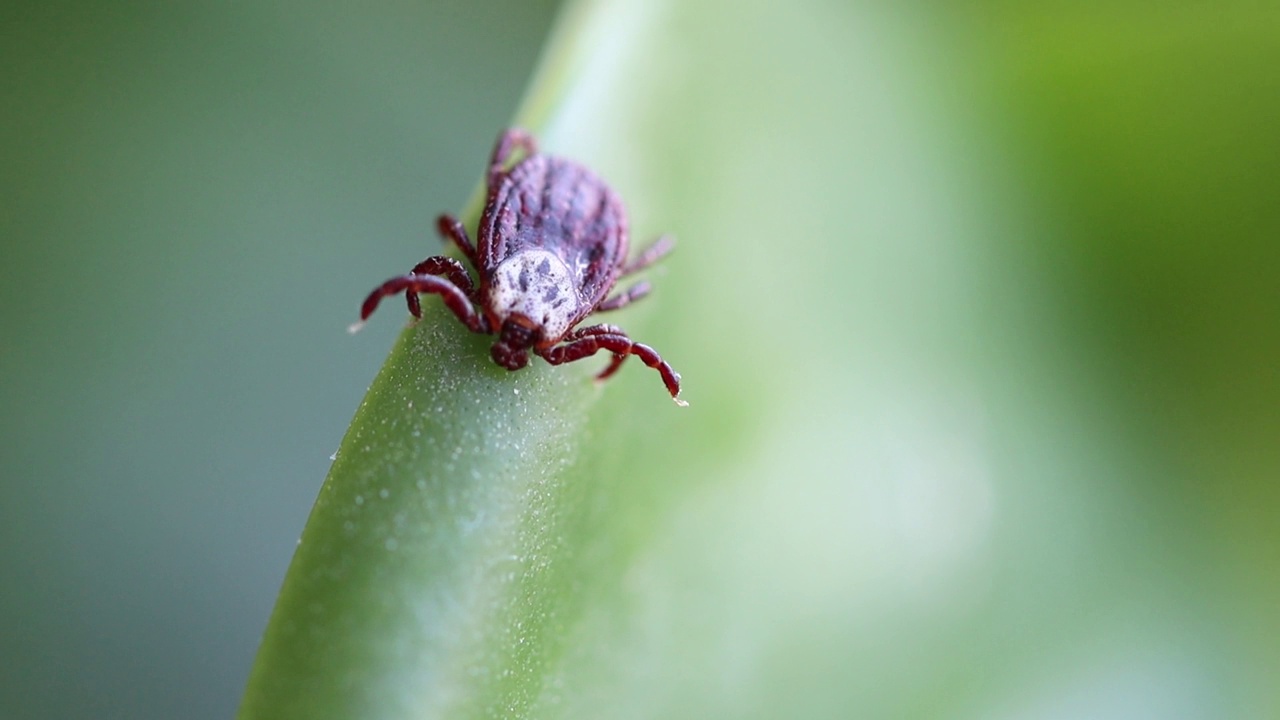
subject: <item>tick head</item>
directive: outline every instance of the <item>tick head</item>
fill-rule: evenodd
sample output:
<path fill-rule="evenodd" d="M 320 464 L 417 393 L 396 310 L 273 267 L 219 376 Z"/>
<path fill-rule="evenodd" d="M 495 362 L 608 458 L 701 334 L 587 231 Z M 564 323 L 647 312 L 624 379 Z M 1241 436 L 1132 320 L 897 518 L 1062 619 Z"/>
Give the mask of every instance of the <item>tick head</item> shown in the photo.
<path fill-rule="evenodd" d="M 518 315 L 513 315 L 505 319 L 499 333 L 499 337 L 491 349 L 491 355 L 495 363 L 509 370 L 517 370 L 526 366 L 528 362 L 528 350 L 539 340 L 539 333 L 528 318 Z"/>
<path fill-rule="evenodd" d="M 541 340 L 557 340 L 565 335 L 578 314 L 580 300 L 570 270 L 556 254 L 542 249 L 529 249 L 515 253 L 497 266 L 490 278 L 487 302 L 487 309 L 495 325 L 501 328 L 499 344 L 505 343 L 509 327 L 520 327 L 532 333 L 532 339 L 523 347 L 528 347 Z M 522 339 L 524 330 L 513 330 L 512 341 Z"/>

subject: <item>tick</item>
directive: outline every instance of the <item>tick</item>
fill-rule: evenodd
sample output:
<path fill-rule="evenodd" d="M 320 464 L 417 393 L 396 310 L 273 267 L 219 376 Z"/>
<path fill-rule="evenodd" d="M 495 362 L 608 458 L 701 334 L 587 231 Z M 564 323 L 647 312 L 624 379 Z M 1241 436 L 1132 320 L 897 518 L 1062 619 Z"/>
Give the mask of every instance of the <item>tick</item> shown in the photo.
<path fill-rule="evenodd" d="M 498 335 L 490 351 L 495 364 L 513 371 L 527 366 L 530 352 L 556 366 L 589 357 L 602 350 L 613 353 L 612 361 L 595 378 L 602 381 L 615 374 L 631 354 L 658 372 L 674 401 L 680 405 L 680 376 L 652 347 L 632 341 L 620 327 L 604 324 L 576 327 L 590 314 L 620 309 L 651 293 L 650 283 L 641 280 L 610 296 L 617 281 L 653 265 L 673 249 L 675 240 L 664 234 L 633 258 L 628 260 L 628 229 L 624 205 L 616 193 L 592 171 L 570 160 L 538 153 L 535 137 L 520 129 L 507 129 L 496 142 L 487 171 L 487 199 L 478 228 L 478 242 L 473 245 L 462 223 L 450 214 L 440 215 L 437 225 L 443 237 L 454 242 L 478 274 L 478 288 L 461 262 L 446 256 L 428 257 L 405 275 L 393 277 L 374 289 L 361 306 L 361 321 L 351 327 L 352 333 L 360 328 L 384 298 L 404 292 L 410 314 L 421 318 L 420 293 L 440 295 L 446 307 L 472 332 Z M 511 163 L 518 150 L 523 155 Z"/>

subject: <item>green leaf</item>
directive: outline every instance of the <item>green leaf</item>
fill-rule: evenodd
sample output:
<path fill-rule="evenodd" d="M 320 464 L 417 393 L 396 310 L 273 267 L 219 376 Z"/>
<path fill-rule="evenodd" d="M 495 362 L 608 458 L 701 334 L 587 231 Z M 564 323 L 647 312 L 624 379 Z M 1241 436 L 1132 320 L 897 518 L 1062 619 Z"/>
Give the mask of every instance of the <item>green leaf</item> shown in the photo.
<path fill-rule="evenodd" d="M 1200 32 L 1201 18 L 1152 25 L 1139 13 L 1130 30 L 1159 27 L 1158 40 L 1136 66 L 1132 44 L 1089 8 L 1072 24 L 1041 13 L 1039 6 L 993 11 L 1009 27 L 931 21 L 910 10 L 803 0 L 581 2 L 568 5 L 518 122 L 534 129 L 549 152 L 572 156 L 598 170 L 628 201 L 635 243 L 673 230 L 678 252 L 653 274 L 651 298 L 617 319 L 682 372 L 690 409 L 671 406 L 655 373 L 633 362 L 602 388 L 588 380 L 595 367 L 540 364 L 507 374 L 487 360 L 486 339 L 471 336 L 437 307 L 403 335 L 346 436 L 282 589 L 241 709 L 241 718 L 1132 716 L 1148 697 L 1163 699 L 1151 714 L 1223 715 L 1235 691 L 1265 707 L 1275 695 L 1247 676 L 1276 653 L 1248 632 L 1272 625 L 1273 588 L 1253 593 L 1229 622 L 1189 585 L 1250 587 L 1248 563 L 1218 571 L 1185 528 L 1209 472 L 1184 469 L 1185 457 L 1217 469 L 1216 443 L 1201 436 L 1197 416 L 1172 434 L 1152 394 L 1179 409 L 1186 396 L 1156 382 L 1129 388 L 1148 366 L 1177 370 L 1167 359 L 1210 347 L 1216 372 L 1178 374 L 1245 456 L 1270 442 L 1275 420 L 1263 417 L 1247 433 L 1214 387 L 1275 399 L 1264 382 L 1234 385 L 1236 368 L 1272 369 L 1267 275 L 1239 283 L 1245 309 L 1151 330 L 1151 318 L 1186 319 L 1181 289 L 1203 279 L 1202 254 L 1217 258 L 1192 232 L 1176 271 L 1149 262 L 1142 243 L 1165 247 L 1162 221 L 1193 214 L 1170 227 L 1222 227 L 1235 241 L 1210 300 L 1239 284 L 1235 263 L 1273 249 L 1273 181 L 1223 186 L 1256 216 L 1250 223 L 1219 222 L 1210 203 L 1198 207 L 1200 168 L 1219 161 L 1213 153 L 1175 154 L 1194 143 L 1203 113 L 1188 113 L 1165 134 L 1144 131 L 1188 101 L 1164 82 L 1190 42 L 1203 86 L 1266 99 L 1275 33 L 1243 20 L 1222 38 Z M 1217 500 L 1246 520 L 1237 530 L 1259 558 L 1277 546 L 1268 502 Z M 1237 145 L 1274 148 L 1275 139 L 1251 114 L 1222 110 Z M 1273 464 L 1236 459 L 1255 480 L 1244 498 L 1274 496 Z M 1261 330 L 1227 356 L 1214 339 L 1240 317 Z M 1125 123 L 1070 97 L 1097 98 L 1107 88 Z M 1004 132 L 1041 144 L 1020 157 Z M 1027 165 L 1074 191 L 1056 196 Z M 1229 164 L 1216 177 L 1254 177 Z M 1000 123 L 984 126 L 984 113 L 999 107 Z"/>
<path fill-rule="evenodd" d="M 546 663 L 563 585 L 566 521 L 577 503 L 565 480 L 582 438 L 581 410 L 596 392 L 580 373 L 563 374 L 541 366 L 511 374 L 486 361 L 486 338 L 468 335 L 450 314 L 437 308 L 402 336 L 353 421 L 307 525 L 262 646 L 242 712 L 245 717 L 358 717 L 451 716 L 483 702 L 493 708 L 521 706 Z"/>
<path fill-rule="evenodd" d="M 574 466 L 593 435 L 588 426 L 591 407 L 602 395 L 583 363 L 553 370 L 540 361 L 515 374 L 496 367 L 487 357 L 492 338 L 472 335 L 437 303 L 427 303 L 425 317 L 402 334 L 351 423 L 307 524 L 262 643 L 240 711 L 240 718 L 332 718 L 520 716 L 538 699 L 552 663 L 564 645 L 564 628 L 575 617 L 578 557 L 591 537 L 582 534 L 590 476 Z M 583 89 L 602 40 L 627 32 L 601 3 L 567 6 L 522 115 L 523 126 L 546 131 L 544 118 L 557 118 Z M 654 412 L 675 412 L 657 375 L 633 361 L 633 372 L 644 370 Z M 478 194 L 463 217 L 474 230 L 482 197 Z M 564 147 L 551 132 L 539 132 L 552 151 Z"/>

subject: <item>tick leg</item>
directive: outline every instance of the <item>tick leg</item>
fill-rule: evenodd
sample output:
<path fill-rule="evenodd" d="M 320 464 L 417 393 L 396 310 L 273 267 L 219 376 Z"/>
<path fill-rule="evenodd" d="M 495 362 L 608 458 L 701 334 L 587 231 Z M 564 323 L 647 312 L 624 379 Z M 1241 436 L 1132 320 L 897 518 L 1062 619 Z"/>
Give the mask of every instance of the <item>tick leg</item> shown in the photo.
<path fill-rule="evenodd" d="M 624 265 L 620 274 L 624 276 L 638 272 L 654 264 L 670 253 L 674 249 L 675 239 L 673 235 L 665 234 L 657 239 L 632 260 Z"/>
<path fill-rule="evenodd" d="M 411 270 L 410 275 L 419 276 L 444 276 L 466 294 L 470 298 L 474 298 L 474 289 L 471 278 L 464 267 L 455 259 L 443 256 L 436 256 L 425 259 Z M 410 312 L 416 317 L 421 317 L 421 308 L 418 293 L 412 289 L 407 289 L 405 293 L 407 304 Z"/>
<path fill-rule="evenodd" d="M 616 326 L 607 324 L 600 324 L 583 328 L 575 331 L 565 339 L 568 343 L 586 336 L 607 334 L 626 335 L 625 331 Z M 628 355 L 615 353 L 609 365 L 594 378 L 598 382 L 602 382 L 612 376 L 622 365 Z"/>
<path fill-rule="evenodd" d="M 459 248 L 473 267 L 479 267 L 476 250 L 470 239 L 464 226 L 458 219 L 448 214 L 442 214 L 437 220 L 438 230 L 442 236 L 451 241 Z"/>
<path fill-rule="evenodd" d="M 599 324 L 575 330 L 565 338 L 565 342 L 570 342 L 585 337 L 596 335 L 615 335 L 626 336 L 625 331 L 618 326 L 607 324 Z"/>
<path fill-rule="evenodd" d="M 526 157 L 536 154 L 538 150 L 535 138 L 529 132 L 516 128 L 511 128 L 504 131 L 500 136 L 494 148 L 488 172 L 488 186 L 492 188 L 502 173 L 514 149 L 519 148 L 523 150 Z"/>
<path fill-rule="evenodd" d="M 588 357 L 601 350 L 606 350 L 621 356 L 635 355 L 648 366 L 659 371 L 666 387 L 677 405 L 686 406 L 686 402 L 679 399 L 680 387 L 680 376 L 653 348 L 633 341 L 624 334 L 600 330 L 598 334 L 585 334 L 595 328 L 588 328 L 575 334 L 578 338 L 563 344 L 537 352 L 551 364 L 558 365 Z M 616 371 L 617 368 L 611 365 L 607 372 Z M 610 326 L 608 330 L 619 330 Z M 615 364 L 621 363 L 615 360 Z"/>
<path fill-rule="evenodd" d="M 605 300 L 596 307 L 594 312 L 601 312 L 615 310 L 622 308 L 648 295 L 652 289 L 651 285 L 646 281 L 641 281 L 631 286 L 624 291 Z"/>
<path fill-rule="evenodd" d="M 446 305 L 472 332 L 485 333 L 490 332 L 484 317 L 477 313 L 466 293 L 449 280 L 431 275 L 406 275 L 389 279 L 371 292 L 362 305 L 360 322 L 353 324 L 348 330 L 353 333 L 359 330 L 375 310 L 382 299 L 402 292 L 413 293 L 416 302 L 416 294 L 423 293 L 439 294 Z M 410 306 L 411 311 L 416 309 L 415 316 L 420 317 L 421 310 L 414 301 Z"/>

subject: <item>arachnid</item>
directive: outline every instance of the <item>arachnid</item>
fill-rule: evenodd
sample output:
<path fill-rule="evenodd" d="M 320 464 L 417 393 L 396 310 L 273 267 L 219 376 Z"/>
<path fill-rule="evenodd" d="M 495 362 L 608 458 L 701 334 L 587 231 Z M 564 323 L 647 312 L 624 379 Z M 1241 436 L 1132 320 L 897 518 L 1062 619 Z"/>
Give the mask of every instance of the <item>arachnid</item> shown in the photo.
<path fill-rule="evenodd" d="M 473 332 L 498 335 L 490 353 L 495 363 L 512 371 L 526 366 L 530 351 L 555 366 L 588 357 L 602 350 L 613 353 L 612 361 L 596 378 L 601 381 L 613 375 L 631 354 L 658 371 L 673 400 L 680 405 L 680 375 L 649 346 L 632 341 L 621 328 L 606 324 L 575 328 L 589 314 L 619 309 L 649 294 L 651 286 L 643 280 L 610 297 L 617 280 L 653 265 L 674 248 L 674 240 L 665 234 L 629 261 L 627 219 L 621 199 L 589 169 L 566 159 L 539 154 L 534 136 L 517 128 L 503 132 L 495 145 L 487 173 L 487 197 L 474 246 L 461 222 L 447 213 L 438 218 L 439 232 L 457 245 L 479 274 L 478 288 L 461 262 L 445 256 L 428 257 L 407 274 L 389 279 L 371 292 L 361 307 L 361 321 L 350 328 L 357 331 L 383 298 L 403 292 L 410 312 L 421 318 L 420 293 L 439 294 L 447 308 Z M 507 167 L 517 149 L 524 156 Z"/>

